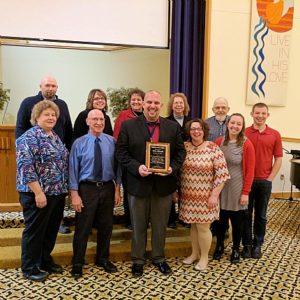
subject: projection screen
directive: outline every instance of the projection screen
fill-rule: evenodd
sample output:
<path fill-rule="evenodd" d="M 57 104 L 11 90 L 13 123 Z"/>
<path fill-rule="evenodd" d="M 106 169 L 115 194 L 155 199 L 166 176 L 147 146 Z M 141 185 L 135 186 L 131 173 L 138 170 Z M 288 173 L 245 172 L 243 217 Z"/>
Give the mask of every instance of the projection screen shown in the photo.
<path fill-rule="evenodd" d="M 7 38 L 52 41 L 63 42 L 136 46 L 162 48 L 168 48 L 169 32 L 169 10 L 170 4 L 168 0 L 50 0 L 0 0 L 0 38 Z"/>

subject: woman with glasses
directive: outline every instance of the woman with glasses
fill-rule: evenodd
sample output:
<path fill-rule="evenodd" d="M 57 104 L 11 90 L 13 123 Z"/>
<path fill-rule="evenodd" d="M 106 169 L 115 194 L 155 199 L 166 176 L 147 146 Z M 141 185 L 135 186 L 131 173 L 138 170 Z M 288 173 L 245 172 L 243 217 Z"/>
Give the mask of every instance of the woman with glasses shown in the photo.
<path fill-rule="evenodd" d="M 212 240 L 212 235 L 210 229 L 210 224 L 219 218 L 219 195 L 226 181 L 230 178 L 225 159 L 224 154 L 216 144 L 207 140 L 209 129 L 207 123 L 200 119 L 196 118 L 188 122 L 186 126 L 187 135 L 189 139 L 185 144 L 186 153 L 186 157 L 182 166 L 180 178 L 181 202 L 179 209 L 179 217 L 183 222 L 191 224 L 191 232 L 192 251 L 191 255 L 184 259 L 183 264 L 190 265 L 197 261 L 194 267 L 195 270 L 200 271 L 206 269 L 208 262 L 208 255 Z"/>
<path fill-rule="evenodd" d="M 80 112 L 75 121 L 74 126 L 74 140 L 81 136 L 87 134 L 89 129 L 86 122 L 86 119 L 89 111 L 93 109 L 98 109 L 102 111 L 104 115 L 105 119 L 105 126 L 103 132 L 104 133 L 111 135 L 113 135 L 113 131 L 110 118 L 106 113 L 108 109 L 107 102 L 107 97 L 105 93 L 105 92 L 100 89 L 92 89 L 89 93 L 88 98 L 86 104 L 86 108 L 84 111 Z"/>
<path fill-rule="evenodd" d="M 168 115 L 167 119 L 171 120 L 178 123 L 181 128 L 181 133 L 183 141 L 187 141 L 187 136 L 185 132 L 185 127 L 187 122 L 191 120 L 191 119 L 188 115 L 190 108 L 188 103 L 187 98 L 184 93 L 175 93 L 171 95 L 168 105 Z M 177 216 L 176 215 L 175 202 L 177 201 L 180 206 L 180 190 L 178 187 L 178 192 L 173 193 L 173 200 L 172 204 L 168 223 L 168 227 L 175 229 L 176 227 L 176 220 Z M 184 227 L 190 228 L 190 225 L 183 223 Z"/>

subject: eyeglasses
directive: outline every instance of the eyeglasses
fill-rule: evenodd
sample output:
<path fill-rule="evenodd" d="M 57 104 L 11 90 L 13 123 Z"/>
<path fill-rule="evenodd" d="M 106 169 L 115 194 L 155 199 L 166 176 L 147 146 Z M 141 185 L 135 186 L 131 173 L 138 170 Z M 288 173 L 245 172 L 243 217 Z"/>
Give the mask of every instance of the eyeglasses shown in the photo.
<path fill-rule="evenodd" d="M 190 131 L 203 131 L 203 129 L 201 128 L 190 128 Z"/>
<path fill-rule="evenodd" d="M 96 101 L 100 100 L 98 101 L 102 100 L 100 101 L 106 101 L 104 97 L 96 97 L 91 100 Z"/>

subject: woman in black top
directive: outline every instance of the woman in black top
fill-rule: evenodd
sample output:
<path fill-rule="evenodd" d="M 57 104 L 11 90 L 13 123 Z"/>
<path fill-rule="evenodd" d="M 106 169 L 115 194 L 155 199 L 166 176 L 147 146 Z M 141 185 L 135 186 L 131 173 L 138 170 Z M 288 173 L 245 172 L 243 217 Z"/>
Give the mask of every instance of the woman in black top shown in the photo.
<path fill-rule="evenodd" d="M 181 129 L 181 133 L 183 141 L 186 141 L 188 138 L 185 132 L 185 126 L 187 122 L 191 120 L 191 119 L 188 115 L 190 108 L 188 103 L 187 98 L 184 93 L 175 93 L 171 95 L 168 105 L 168 115 L 167 119 L 177 122 L 180 125 Z M 175 204 L 173 201 L 172 204 L 169 218 L 168 227 L 175 229 L 176 227 L 176 217 Z M 178 200 L 179 194 L 181 193 L 175 193 L 173 198 L 176 198 L 175 201 Z M 186 224 L 187 226 L 188 228 L 188 224 Z"/>
<path fill-rule="evenodd" d="M 105 93 L 105 92 L 100 89 L 92 89 L 89 93 L 88 98 L 86 104 L 86 108 L 84 111 L 80 112 L 75 121 L 74 126 L 74 140 L 81 136 L 87 134 L 89 129 L 86 123 L 86 119 L 89 111 L 92 109 L 99 109 L 103 112 L 105 119 L 105 126 L 103 132 L 110 135 L 113 135 L 113 131 L 110 118 L 106 113 L 108 109 L 107 102 L 107 97 Z"/>

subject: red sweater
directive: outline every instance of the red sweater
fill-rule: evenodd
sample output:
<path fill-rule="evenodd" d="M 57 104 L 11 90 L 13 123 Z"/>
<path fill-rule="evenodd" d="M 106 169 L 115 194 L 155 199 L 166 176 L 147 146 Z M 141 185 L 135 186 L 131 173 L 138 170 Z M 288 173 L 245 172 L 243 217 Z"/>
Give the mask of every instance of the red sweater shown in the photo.
<path fill-rule="evenodd" d="M 136 118 L 136 115 L 134 115 L 131 109 L 132 108 L 127 108 L 129 109 L 123 110 L 121 111 L 118 116 L 116 120 L 115 121 L 113 136 L 116 138 L 114 139 L 118 139 L 118 137 L 121 127 L 121 123 L 122 125 L 123 121 L 131 119 Z"/>
<path fill-rule="evenodd" d="M 252 183 L 254 178 L 255 162 L 255 151 L 253 145 L 249 139 L 247 138 L 244 143 L 243 148 L 243 159 L 242 157 L 243 165 L 243 185 L 242 194 L 244 195 L 248 195 L 251 190 Z M 220 146 L 224 138 L 225 137 L 219 137 L 215 142 L 216 144 Z"/>

